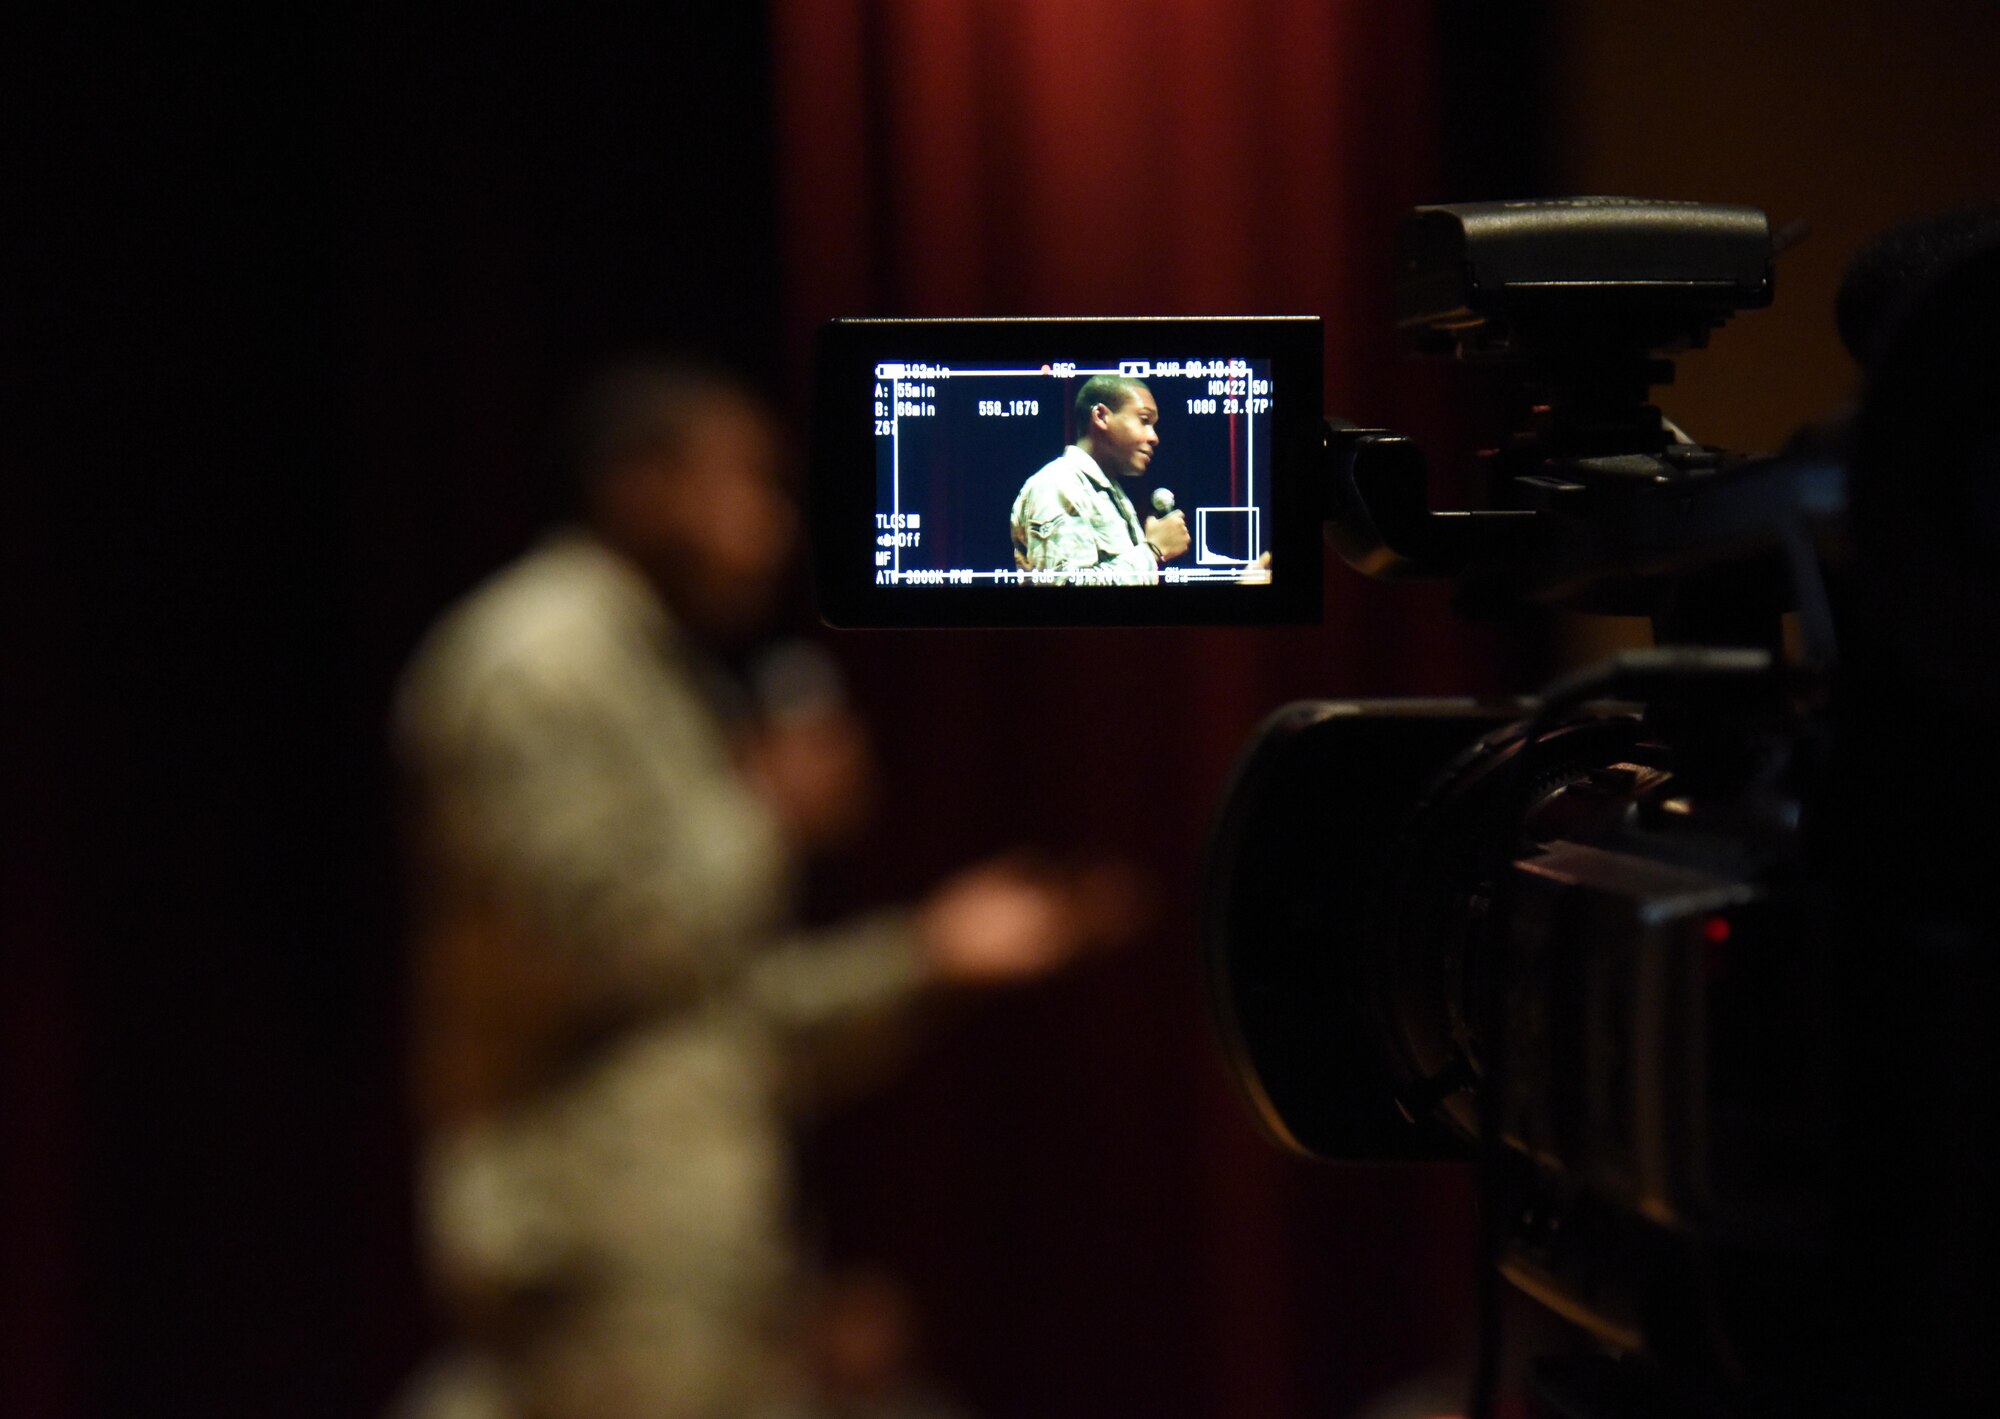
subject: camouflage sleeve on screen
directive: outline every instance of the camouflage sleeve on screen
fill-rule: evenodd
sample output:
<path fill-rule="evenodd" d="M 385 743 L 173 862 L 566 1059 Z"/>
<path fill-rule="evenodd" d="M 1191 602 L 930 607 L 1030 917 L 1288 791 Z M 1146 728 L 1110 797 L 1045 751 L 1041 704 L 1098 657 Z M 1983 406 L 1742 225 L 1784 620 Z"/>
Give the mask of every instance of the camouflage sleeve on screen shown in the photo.
<path fill-rule="evenodd" d="M 1016 502 L 1013 515 L 1013 532 L 1018 561 L 1025 570 L 1059 573 L 1058 581 L 1068 584 L 1151 584 L 1157 580 L 1157 561 L 1147 544 L 1134 542 L 1121 514 L 1108 496 L 1065 466 L 1055 465 L 1030 479 Z"/>

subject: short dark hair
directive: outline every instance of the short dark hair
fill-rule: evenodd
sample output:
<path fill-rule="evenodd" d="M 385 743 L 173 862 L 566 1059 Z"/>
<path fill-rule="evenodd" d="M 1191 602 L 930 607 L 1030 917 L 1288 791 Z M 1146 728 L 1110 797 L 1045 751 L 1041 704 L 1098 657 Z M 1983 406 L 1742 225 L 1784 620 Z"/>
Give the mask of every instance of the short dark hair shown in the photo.
<path fill-rule="evenodd" d="M 1136 395 L 1134 391 L 1144 387 L 1141 380 L 1119 374 L 1101 373 L 1088 378 L 1078 391 L 1074 407 L 1078 436 L 1088 427 L 1092 408 L 1099 403 L 1105 404 L 1114 414 Z"/>
<path fill-rule="evenodd" d="M 642 459 L 674 456 L 685 444 L 701 413 L 723 402 L 762 409 L 761 401 L 747 386 L 726 373 L 696 363 L 668 357 L 634 359 L 610 368 L 593 380 L 581 400 L 574 426 L 573 467 L 580 481 L 587 487 L 620 467 Z"/>

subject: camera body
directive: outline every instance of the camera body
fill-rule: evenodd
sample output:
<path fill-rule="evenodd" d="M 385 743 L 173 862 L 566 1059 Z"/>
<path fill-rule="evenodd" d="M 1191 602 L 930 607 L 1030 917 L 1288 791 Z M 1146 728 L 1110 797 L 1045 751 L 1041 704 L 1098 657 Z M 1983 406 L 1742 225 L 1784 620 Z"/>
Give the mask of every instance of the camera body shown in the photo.
<path fill-rule="evenodd" d="M 1410 348 L 1487 367 L 1509 398 L 1509 435 L 1487 455 L 1479 506 L 1432 510 L 1423 455 L 1405 436 L 1301 415 L 1307 363 L 1270 370 L 1291 414 L 1271 486 L 1285 489 L 1283 511 L 1372 578 L 1449 578 L 1461 613 L 1480 617 L 1531 605 L 1649 617 L 1655 642 L 1513 701 L 1316 701 L 1278 709 L 1247 747 L 1215 828 L 1204 900 L 1204 947 L 1215 1017 L 1238 1081 L 1273 1139 L 1306 1156 L 1343 1163 L 1465 1159 L 1478 1168 L 1486 1264 L 1581 1328 L 1605 1352 L 1545 1372 L 1537 1412 L 1568 1415 L 1888 1412 L 1907 1401 L 1959 1412 L 1990 1391 L 1979 1338 L 1994 1309 L 1975 1187 L 1991 1128 L 1977 1091 L 1991 1063 L 1995 935 L 1976 882 L 1991 831 L 1951 821 L 2000 793 L 2000 774 L 1964 746 L 2000 709 L 1990 649 L 1963 649 L 1953 628 L 2000 631 L 2000 445 L 1979 413 L 2000 375 L 1984 333 L 2000 307 L 2000 262 L 1990 250 L 1910 294 L 1856 417 L 1767 458 L 1694 444 L 1648 401 L 1679 355 L 1772 295 L 1773 238 L 1755 209 L 1606 199 L 1421 207 L 1404 222 L 1398 246 L 1397 319 Z M 970 599 L 949 623 L 1125 620 L 1101 588 L 1011 591 L 1038 599 L 1031 617 Z M 1899 1318 L 1928 1337 L 1891 1353 L 1884 1336 Z"/>
<path fill-rule="evenodd" d="M 1211 858 L 1204 927 L 1213 1001 L 1238 1076 L 1272 1136 L 1303 1154 L 1338 1161 L 1470 1158 L 1478 1166 L 1487 1262 L 1611 1352 L 1549 1363 L 1534 1394 L 1540 1412 L 1560 1415 L 1977 1412 L 1994 1393 L 1976 1338 L 1996 1312 L 1981 1194 L 1994 1139 L 1981 1088 L 1991 1069 L 1996 945 L 1983 891 L 1997 778 L 1978 749 L 1997 703 L 1988 632 L 2000 610 L 1996 442 L 1981 411 L 2000 369 L 1985 333 L 2000 304 L 2000 250 L 1989 246 L 1913 285 L 1878 349 L 1861 409 L 1842 426 L 1803 433 L 1781 457 L 1753 458 L 1689 443 L 1645 398 L 1729 313 L 1770 299 L 1770 241 L 1757 213 L 1591 202 L 1421 209 L 1405 227 L 1401 312 L 1412 345 L 1488 365 L 1513 388 L 1513 434 L 1488 456 L 1485 506 L 1442 514 L 1425 507 L 1423 461 L 1408 441 L 1383 431 L 1329 427 L 1329 541 L 1369 575 L 1450 577 L 1460 611 L 1477 616 L 1530 603 L 1650 617 L 1656 642 L 1506 704 L 1322 702 L 1280 709 L 1252 741 L 1220 818 Z"/>

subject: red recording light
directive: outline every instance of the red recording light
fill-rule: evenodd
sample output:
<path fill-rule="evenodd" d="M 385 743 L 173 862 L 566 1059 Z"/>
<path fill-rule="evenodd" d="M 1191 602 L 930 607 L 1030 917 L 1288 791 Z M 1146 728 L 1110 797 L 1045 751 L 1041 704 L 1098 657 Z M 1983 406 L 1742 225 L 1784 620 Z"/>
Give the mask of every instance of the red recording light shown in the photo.
<path fill-rule="evenodd" d="M 1704 940 L 1713 945 L 1722 945 L 1730 939 L 1732 932 L 1731 922 L 1724 916 L 1717 915 L 1706 918 L 1702 927 L 1702 933 Z"/>

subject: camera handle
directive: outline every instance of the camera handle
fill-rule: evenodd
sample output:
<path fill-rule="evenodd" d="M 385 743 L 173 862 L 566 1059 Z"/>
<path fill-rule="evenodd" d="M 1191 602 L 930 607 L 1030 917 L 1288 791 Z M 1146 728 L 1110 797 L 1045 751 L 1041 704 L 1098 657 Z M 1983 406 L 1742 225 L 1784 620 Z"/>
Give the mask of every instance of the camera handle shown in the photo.
<path fill-rule="evenodd" d="M 1782 614 L 1798 612 L 1803 666 L 1825 670 L 1835 662 L 1833 620 L 1819 565 L 1821 549 L 1833 541 L 1846 501 L 1845 468 L 1830 459 L 1754 458 L 1692 443 L 1673 443 L 1658 451 L 1560 456 L 1528 444 L 1497 455 L 1497 493 L 1506 507 L 1440 511 L 1428 506 L 1425 454 L 1408 436 L 1329 418 L 1322 428 L 1318 460 L 1327 540 L 1347 563 L 1375 579 L 1444 578 L 1457 582 L 1456 608 L 1470 616 L 1492 615 L 1525 603 L 1652 618 L 1659 642 L 1780 648 Z"/>
<path fill-rule="evenodd" d="M 1352 566 L 1375 580 L 1458 577 L 1476 563 L 1505 559 L 1522 551 L 1534 513 L 1514 510 L 1436 512 L 1426 503 L 1427 465 L 1423 451 L 1407 436 L 1331 418 L 1324 421 L 1321 445 L 1326 533 L 1329 543 Z"/>

